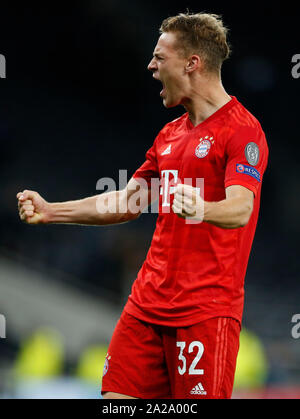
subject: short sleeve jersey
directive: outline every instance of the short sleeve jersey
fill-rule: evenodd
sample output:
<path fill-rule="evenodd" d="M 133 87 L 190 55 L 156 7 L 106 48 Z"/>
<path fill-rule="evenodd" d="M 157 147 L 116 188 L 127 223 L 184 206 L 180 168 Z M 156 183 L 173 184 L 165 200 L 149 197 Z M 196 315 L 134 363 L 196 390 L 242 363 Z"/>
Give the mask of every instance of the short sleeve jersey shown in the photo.
<path fill-rule="evenodd" d="M 182 327 L 194 324 L 206 319 L 218 316 L 230 316 L 241 322 L 244 302 L 244 279 L 258 219 L 262 182 L 268 159 L 268 148 L 265 135 L 258 121 L 233 95 L 230 101 L 203 122 L 194 127 L 186 113 L 179 118 L 169 123 L 160 131 L 153 145 L 146 154 L 146 160 L 134 175 L 135 180 L 144 179 L 150 187 L 152 179 L 160 179 L 159 210 L 155 230 L 149 251 L 133 285 L 125 309 L 130 314 L 145 321 L 168 326 Z M 178 182 L 190 184 L 197 188 L 199 178 L 203 180 L 201 184 L 204 201 L 216 202 L 225 199 L 226 188 L 232 185 L 241 185 L 254 193 L 254 208 L 247 226 L 233 229 L 224 229 L 205 222 L 192 224 L 174 214 L 172 210 L 174 187 Z"/>

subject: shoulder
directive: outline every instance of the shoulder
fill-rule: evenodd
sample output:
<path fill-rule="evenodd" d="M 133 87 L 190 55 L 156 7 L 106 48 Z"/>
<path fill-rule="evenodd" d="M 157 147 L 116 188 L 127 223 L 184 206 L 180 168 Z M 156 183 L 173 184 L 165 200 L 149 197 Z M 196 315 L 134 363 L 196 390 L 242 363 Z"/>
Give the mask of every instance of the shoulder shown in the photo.
<path fill-rule="evenodd" d="M 185 113 L 184 114 L 177 118 L 169 122 L 165 125 L 164 126 L 159 133 L 159 135 L 166 137 L 167 136 L 172 135 L 178 131 L 179 131 L 185 128 L 186 126 L 186 122 L 188 115 L 189 114 Z"/>
<path fill-rule="evenodd" d="M 266 137 L 262 127 L 258 119 L 247 109 L 239 102 L 237 101 L 236 105 L 230 109 L 228 121 L 228 129 L 226 137 L 227 142 L 235 141 L 242 142 L 246 141 L 250 142 L 251 139 L 267 149 L 268 147 Z"/>
<path fill-rule="evenodd" d="M 260 130 L 262 130 L 261 125 L 257 118 L 243 105 L 238 101 L 236 101 L 235 106 L 232 107 L 229 112 L 230 121 L 232 128 L 238 129 L 242 127 L 246 127 L 255 129 Z"/>

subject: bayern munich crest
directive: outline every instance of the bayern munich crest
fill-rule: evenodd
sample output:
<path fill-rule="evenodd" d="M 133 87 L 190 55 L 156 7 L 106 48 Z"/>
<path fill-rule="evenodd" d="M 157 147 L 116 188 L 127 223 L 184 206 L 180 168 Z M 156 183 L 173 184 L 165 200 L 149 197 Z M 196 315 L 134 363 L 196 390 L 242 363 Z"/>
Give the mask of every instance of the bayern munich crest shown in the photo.
<path fill-rule="evenodd" d="M 208 136 L 204 138 L 202 138 L 201 137 L 200 142 L 199 144 L 196 148 L 195 151 L 195 155 L 199 158 L 203 158 L 207 156 L 210 150 L 211 146 L 214 141 L 213 142 L 213 137 L 208 137 Z"/>

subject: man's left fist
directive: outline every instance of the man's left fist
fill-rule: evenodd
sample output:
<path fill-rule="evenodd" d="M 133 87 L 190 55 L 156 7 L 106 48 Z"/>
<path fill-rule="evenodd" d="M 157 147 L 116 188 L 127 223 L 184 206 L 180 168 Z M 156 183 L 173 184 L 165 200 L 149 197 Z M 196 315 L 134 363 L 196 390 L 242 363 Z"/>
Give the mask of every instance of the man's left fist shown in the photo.
<path fill-rule="evenodd" d="M 199 188 L 195 188 L 189 185 L 182 184 L 178 184 L 175 189 L 174 198 L 172 208 L 173 212 L 179 216 L 183 218 L 188 218 L 187 217 L 199 222 L 203 221 L 204 211 L 204 201 L 200 196 L 200 192 Z"/>

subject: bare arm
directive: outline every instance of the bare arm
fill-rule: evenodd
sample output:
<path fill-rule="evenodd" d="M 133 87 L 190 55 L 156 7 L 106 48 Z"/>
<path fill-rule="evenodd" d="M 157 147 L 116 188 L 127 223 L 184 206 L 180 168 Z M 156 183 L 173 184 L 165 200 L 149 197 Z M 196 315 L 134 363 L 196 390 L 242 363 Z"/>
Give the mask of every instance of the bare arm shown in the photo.
<path fill-rule="evenodd" d="M 240 185 L 233 185 L 226 188 L 226 199 L 218 202 L 204 202 L 197 194 L 195 189 L 188 185 L 178 185 L 175 193 L 173 205 L 173 211 L 179 216 L 184 218 L 189 217 L 195 217 L 195 220 L 204 221 L 225 229 L 232 229 L 245 226 L 248 222 L 252 213 L 253 207 L 254 195 L 252 191 Z M 202 210 L 198 210 L 200 206 Z"/>
<path fill-rule="evenodd" d="M 134 219 L 138 218 L 142 211 L 150 202 L 150 191 L 141 187 L 141 186 L 133 177 L 128 183 L 125 189 L 118 191 L 114 191 L 78 200 L 54 203 L 50 203 L 45 200 L 35 191 L 26 190 L 17 194 L 18 201 L 19 213 L 21 220 L 29 224 L 46 224 L 57 223 L 91 225 L 106 225 L 124 223 Z M 138 192 L 139 205 L 132 205 L 131 200 Z"/>
<path fill-rule="evenodd" d="M 225 229 L 231 229 L 245 226 L 248 222 L 252 213 L 253 207 L 254 195 L 252 191 L 240 185 L 232 185 L 226 189 L 226 199 L 218 202 L 205 202 L 204 207 L 204 221 Z"/>

